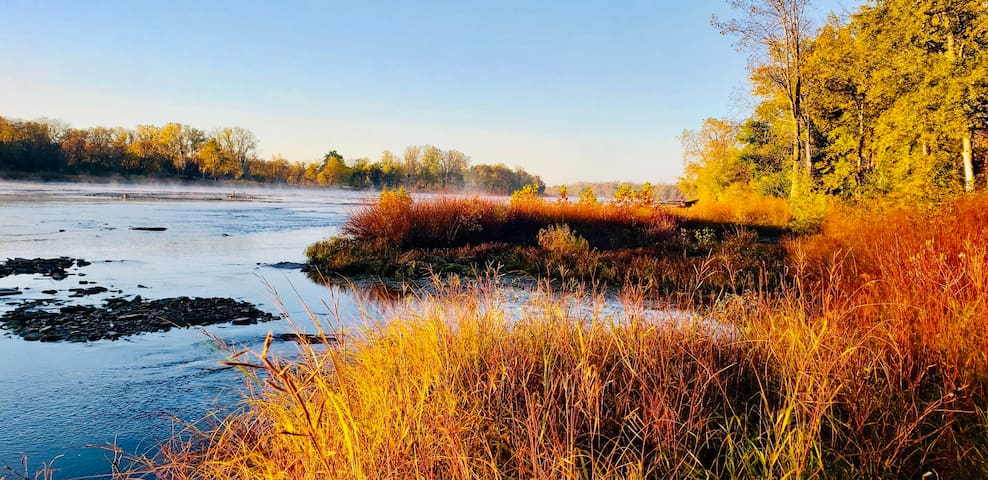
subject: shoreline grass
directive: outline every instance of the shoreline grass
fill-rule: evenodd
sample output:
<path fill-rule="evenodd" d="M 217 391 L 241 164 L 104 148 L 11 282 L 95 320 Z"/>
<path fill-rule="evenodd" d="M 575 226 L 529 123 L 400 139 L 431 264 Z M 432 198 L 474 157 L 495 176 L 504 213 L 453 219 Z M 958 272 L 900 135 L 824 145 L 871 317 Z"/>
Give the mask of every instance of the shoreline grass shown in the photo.
<path fill-rule="evenodd" d="M 982 478 L 988 475 L 988 281 L 988 197 L 968 197 L 943 206 L 935 213 L 897 208 L 835 212 L 819 233 L 785 241 L 794 274 L 777 295 L 744 294 L 723 297 L 714 306 L 680 305 L 702 315 L 702 322 L 647 313 L 640 290 L 630 289 L 621 312 L 572 306 L 594 300 L 578 294 L 537 295 L 523 304 L 505 303 L 495 281 L 472 287 L 449 285 L 393 310 L 387 320 L 363 329 L 344 346 L 303 346 L 297 359 L 273 358 L 263 352 L 253 361 L 236 360 L 258 380 L 243 409 L 197 439 L 177 440 L 147 465 L 160 478 L 833 478 Z"/>

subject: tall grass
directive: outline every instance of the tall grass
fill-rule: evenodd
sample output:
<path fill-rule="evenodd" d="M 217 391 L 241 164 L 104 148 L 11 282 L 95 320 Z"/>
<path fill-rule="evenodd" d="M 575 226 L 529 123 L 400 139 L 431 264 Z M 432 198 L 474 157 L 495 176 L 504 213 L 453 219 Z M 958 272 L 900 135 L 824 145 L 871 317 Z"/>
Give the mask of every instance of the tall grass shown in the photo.
<path fill-rule="evenodd" d="M 362 207 L 349 217 L 343 227 L 343 232 L 359 241 L 370 244 L 387 244 L 403 250 L 418 248 L 452 248 L 485 243 L 503 243 L 515 245 L 536 245 L 539 230 L 558 224 L 565 224 L 590 242 L 597 249 L 608 249 L 634 247 L 666 237 L 672 233 L 677 223 L 674 215 L 661 208 L 650 206 L 618 206 L 607 204 L 584 204 L 527 200 L 507 202 L 488 198 L 441 197 L 424 201 L 414 201 L 399 192 L 384 192 L 378 202 Z"/>
<path fill-rule="evenodd" d="M 388 318 L 349 335 L 346 345 L 302 345 L 297 359 L 274 358 L 263 351 L 252 361 L 240 354 L 233 362 L 247 371 L 255 383 L 243 410 L 197 438 L 176 441 L 150 463 L 158 478 L 981 478 L 988 476 L 988 392 L 985 387 L 988 282 L 988 197 L 967 198 L 933 211 L 893 209 L 837 211 L 819 234 L 788 241 L 793 275 L 781 294 L 726 297 L 710 308 L 679 305 L 692 315 L 651 313 L 631 288 L 621 311 L 606 315 L 591 296 L 540 291 L 524 302 L 507 302 L 495 281 L 468 288 L 455 284 L 397 307 Z"/>
<path fill-rule="evenodd" d="M 513 198 L 511 202 L 489 199 L 444 197 L 414 202 L 403 192 L 383 192 L 379 201 L 360 208 L 344 223 L 341 236 L 313 244 L 306 253 L 312 266 L 326 275 L 358 273 L 412 278 L 438 272 L 466 274 L 483 270 L 492 265 L 533 276 L 603 282 L 612 285 L 628 283 L 648 285 L 651 291 L 689 293 L 701 289 L 705 295 L 759 288 L 776 275 L 759 275 L 759 269 L 775 272 L 781 269 L 781 249 L 771 242 L 761 242 L 759 233 L 749 228 L 719 221 L 688 219 L 673 209 L 646 203 L 549 202 L 536 198 Z M 781 232 L 777 229 L 768 236 L 778 240 Z M 565 231 L 566 235 L 550 235 Z"/>
<path fill-rule="evenodd" d="M 761 227 L 785 227 L 790 225 L 794 219 L 793 212 L 788 200 L 782 198 L 756 195 L 745 195 L 722 201 L 700 202 L 689 208 L 674 209 L 674 214 L 684 218 L 706 222 L 729 223 Z"/>
<path fill-rule="evenodd" d="M 973 380 L 988 374 L 984 369 L 988 352 L 988 203 L 988 196 L 978 195 L 928 209 L 888 206 L 871 209 L 844 210 L 829 217 L 821 234 L 792 240 L 787 247 L 805 291 L 820 300 L 825 308 L 835 309 L 842 305 L 847 312 L 844 320 L 863 326 L 891 322 L 897 341 L 945 358 Z"/>

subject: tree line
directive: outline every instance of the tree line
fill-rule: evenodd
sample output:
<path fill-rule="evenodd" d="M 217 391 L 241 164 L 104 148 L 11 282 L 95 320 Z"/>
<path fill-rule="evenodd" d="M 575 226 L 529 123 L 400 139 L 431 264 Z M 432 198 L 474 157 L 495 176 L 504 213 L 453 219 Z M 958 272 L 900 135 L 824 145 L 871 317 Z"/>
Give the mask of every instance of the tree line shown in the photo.
<path fill-rule="evenodd" d="M 904 198 L 935 198 L 984 186 L 988 145 L 988 5 L 982 0 L 873 0 L 844 18 L 832 15 L 825 25 L 814 29 L 806 15 L 810 0 L 728 0 L 739 13 L 739 18 L 713 21 L 724 34 L 736 35 L 739 49 L 751 55 L 750 83 L 758 101 L 752 116 L 742 121 L 708 118 L 699 130 L 684 131 L 683 142 L 686 168 L 679 185 L 689 194 L 708 199 L 727 199 L 749 194 L 799 197 L 815 193 L 851 198 L 885 196 Z"/>
<path fill-rule="evenodd" d="M 49 175 L 131 175 L 192 180 L 247 180 L 261 182 L 364 188 L 406 188 L 424 190 L 458 190 L 469 189 L 501 194 L 507 194 L 530 183 L 545 188 L 540 178 L 520 168 L 512 169 L 504 165 L 470 164 L 470 157 L 455 149 L 445 150 L 432 145 L 406 147 L 400 155 L 385 150 L 376 162 L 366 158 L 347 160 L 333 149 L 320 162 L 306 163 L 288 160 L 279 155 L 264 160 L 257 156 L 257 137 L 249 130 L 239 127 L 220 128 L 207 132 L 185 124 L 139 125 L 135 129 L 99 127 L 75 129 L 58 120 L 45 119 L 30 121 L 17 120 L 0 117 L 0 171 Z"/>

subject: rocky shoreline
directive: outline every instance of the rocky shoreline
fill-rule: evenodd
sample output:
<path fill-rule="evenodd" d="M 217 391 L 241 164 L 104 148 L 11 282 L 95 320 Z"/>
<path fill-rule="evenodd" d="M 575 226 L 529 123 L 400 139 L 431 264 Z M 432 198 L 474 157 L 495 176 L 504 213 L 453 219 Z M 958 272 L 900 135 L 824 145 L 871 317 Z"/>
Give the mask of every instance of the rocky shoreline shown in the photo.
<path fill-rule="evenodd" d="M 199 298 L 181 297 L 146 300 L 139 295 L 107 298 L 99 305 L 69 304 L 56 298 L 25 301 L 0 316 L 0 327 L 28 341 L 54 342 L 58 341 L 81 342 L 103 340 L 114 340 L 139 333 L 165 331 L 171 329 L 227 323 L 242 325 L 274 320 L 279 317 L 260 310 L 251 303 L 228 298 Z M 65 278 L 67 269 L 84 267 L 91 264 L 87 260 L 65 257 L 58 258 L 12 259 L 0 263 L 0 278 L 12 275 L 43 275 L 58 281 Z M 70 299 L 112 291 L 100 285 L 68 289 Z M 51 290 L 42 293 L 53 295 L 57 291 Z M 80 284 L 95 283 L 81 280 Z"/>

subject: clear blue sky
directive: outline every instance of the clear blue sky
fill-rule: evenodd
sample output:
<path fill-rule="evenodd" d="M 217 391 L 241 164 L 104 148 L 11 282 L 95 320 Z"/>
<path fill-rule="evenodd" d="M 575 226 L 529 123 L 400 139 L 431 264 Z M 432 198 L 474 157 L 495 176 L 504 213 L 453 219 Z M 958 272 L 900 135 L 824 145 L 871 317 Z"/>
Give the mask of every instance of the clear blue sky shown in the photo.
<path fill-rule="evenodd" d="M 722 1 L 511 1 L 346 2 L 172 1 L 70 1 L 0 0 L 0 115 L 17 118 L 58 117 L 75 127 L 120 126 L 177 121 L 205 129 L 238 125 L 254 131 L 263 157 L 279 153 L 292 160 L 313 161 L 332 148 L 349 159 L 366 156 L 376 160 L 384 149 L 399 151 L 406 145 L 429 143 L 466 152 L 475 163 L 501 163 L 525 168 L 552 184 L 582 180 L 673 181 L 681 172 L 681 130 L 697 128 L 705 117 L 740 116 L 747 92 L 745 56 L 710 26 L 710 14 L 731 15 Z M 813 14 L 822 21 L 830 10 L 856 7 L 856 0 L 819 0 Z"/>

